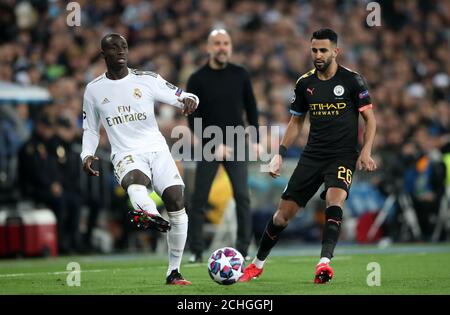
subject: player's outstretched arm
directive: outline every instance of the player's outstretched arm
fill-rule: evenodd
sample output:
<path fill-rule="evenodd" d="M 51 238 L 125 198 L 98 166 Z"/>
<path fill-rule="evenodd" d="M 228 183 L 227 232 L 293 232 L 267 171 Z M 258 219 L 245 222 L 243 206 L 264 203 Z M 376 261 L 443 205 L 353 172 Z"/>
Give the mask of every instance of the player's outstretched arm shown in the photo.
<path fill-rule="evenodd" d="M 275 178 L 281 175 L 280 174 L 282 163 L 282 159 L 287 149 L 294 141 L 296 139 L 302 128 L 304 119 L 304 115 L 292 115 L 285 133 L 281 143 L 279 153 L 275 154 L 271 161 L 269 165 L 269 175 Z"/>
<path fill-rule="evenodd" d="M 376 121 L 373 109 L 369 108 L 361 112 L 361 114 L 365 122 L 364 141 L 363 146 L 361 150 L 360 155 L 357 161 L 357 170 L 365 170 L 370 172 L 376 170 L 377 166 L 374 160 L 372 159 L 371 154 L 373 144 L 376 132 Z"/>
<path fill-rule="evenodd" d="M 185 115 L 189 115 L 193 113 L 197 107 L 199 103 L 199 98 L 195 94 L 184 92 L 181 88 L 177 87 L 164 79 L 159 74 L 155 77 L 149 77 L 149 87 L 155 99 L 156 100 L 182 109 L 182 113 Z"/>

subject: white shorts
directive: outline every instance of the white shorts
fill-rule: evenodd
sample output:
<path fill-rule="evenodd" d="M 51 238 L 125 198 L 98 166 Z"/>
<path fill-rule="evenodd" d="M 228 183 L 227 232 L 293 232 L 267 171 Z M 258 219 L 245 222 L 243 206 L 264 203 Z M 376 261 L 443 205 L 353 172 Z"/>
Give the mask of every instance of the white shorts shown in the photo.
<path fill-rule="evenodd" d="M 122 153 L 114 154 L 112 158 L 112 162 L 114 166 L 114 176 L 120 185 L 125 175 L 131 171 L 136 169 L 141 171 L 149 177 L 153 190 L 161 196 L 166 188 L 171 186 L 180 185 L 184 187 L 184 183 L 169 150 L 165 150 L 157 152 L 137 153 Z"/>

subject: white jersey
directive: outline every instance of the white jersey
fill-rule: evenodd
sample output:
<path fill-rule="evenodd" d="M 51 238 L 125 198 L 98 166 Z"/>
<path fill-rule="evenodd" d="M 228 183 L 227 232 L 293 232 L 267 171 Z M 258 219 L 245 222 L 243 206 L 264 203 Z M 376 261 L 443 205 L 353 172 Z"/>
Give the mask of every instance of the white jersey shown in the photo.
<path fill-rule="evenodd" d="M 143 152 L 155 152 L 164 150 L 168 148 L 167 144 L 158 127 L 154 112 L 154 103 L 157 101 L 182 108 L 183 104 L 178 101 L 179 98 L 189 97 L 190 93 L 186 93 L 165 80 L 157 74 L 149 71 L 139 71 L 129 69 L 129 74 L 124 78 L 117 80 L 108 79 L 105 73 L 88 84 L 84 93 L 83 112 L 83 138 L 81 158 L 83 159 L 89 155 L 94 155 L 98 145 L 100 121 L 105 128 L 112 150 L 111 155 L 124 152 L 136 153 Z"/>

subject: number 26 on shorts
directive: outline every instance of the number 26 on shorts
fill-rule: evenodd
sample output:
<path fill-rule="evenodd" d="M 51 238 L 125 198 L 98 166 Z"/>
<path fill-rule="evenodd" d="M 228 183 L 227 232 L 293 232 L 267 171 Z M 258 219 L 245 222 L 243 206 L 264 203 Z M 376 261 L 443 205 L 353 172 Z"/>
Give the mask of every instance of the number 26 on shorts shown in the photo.
<path fill-rule="evenodd" d="M 349 169 L 343 166 L 339 166 L 338 169 L 338 178 L 343 180 L 346 184 L 348 186 L 351 184 L 352 180 L 352 171 Z"/>

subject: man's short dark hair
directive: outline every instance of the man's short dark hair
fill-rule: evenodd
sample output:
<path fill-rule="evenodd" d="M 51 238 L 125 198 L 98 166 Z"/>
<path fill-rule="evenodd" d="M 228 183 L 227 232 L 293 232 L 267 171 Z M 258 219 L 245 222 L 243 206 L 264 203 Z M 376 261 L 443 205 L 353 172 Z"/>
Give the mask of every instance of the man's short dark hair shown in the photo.
<path fill-rule="evenodd" d="M 332 30 L 333 29 L 326 28 L 322 28 L 322 29 L 315 31 L 312 35 L 312 36 L 311 40 L 316 39 L 320 40 L 324 39 L 328 39 L 329 40 L 336 45 L 337 45 L 338 37 L 337 33 Z"/>
<path fill-rule="evenodd" d="M 118 37 L 124 39 L 126 42 L 126 40 L 121 34 L 115 33 L 111 33 L 104 36 L 101 41 L 101 49 L 104 50 L 106 49 L 107 44 L 110 39 L 114 37 Z"/>

